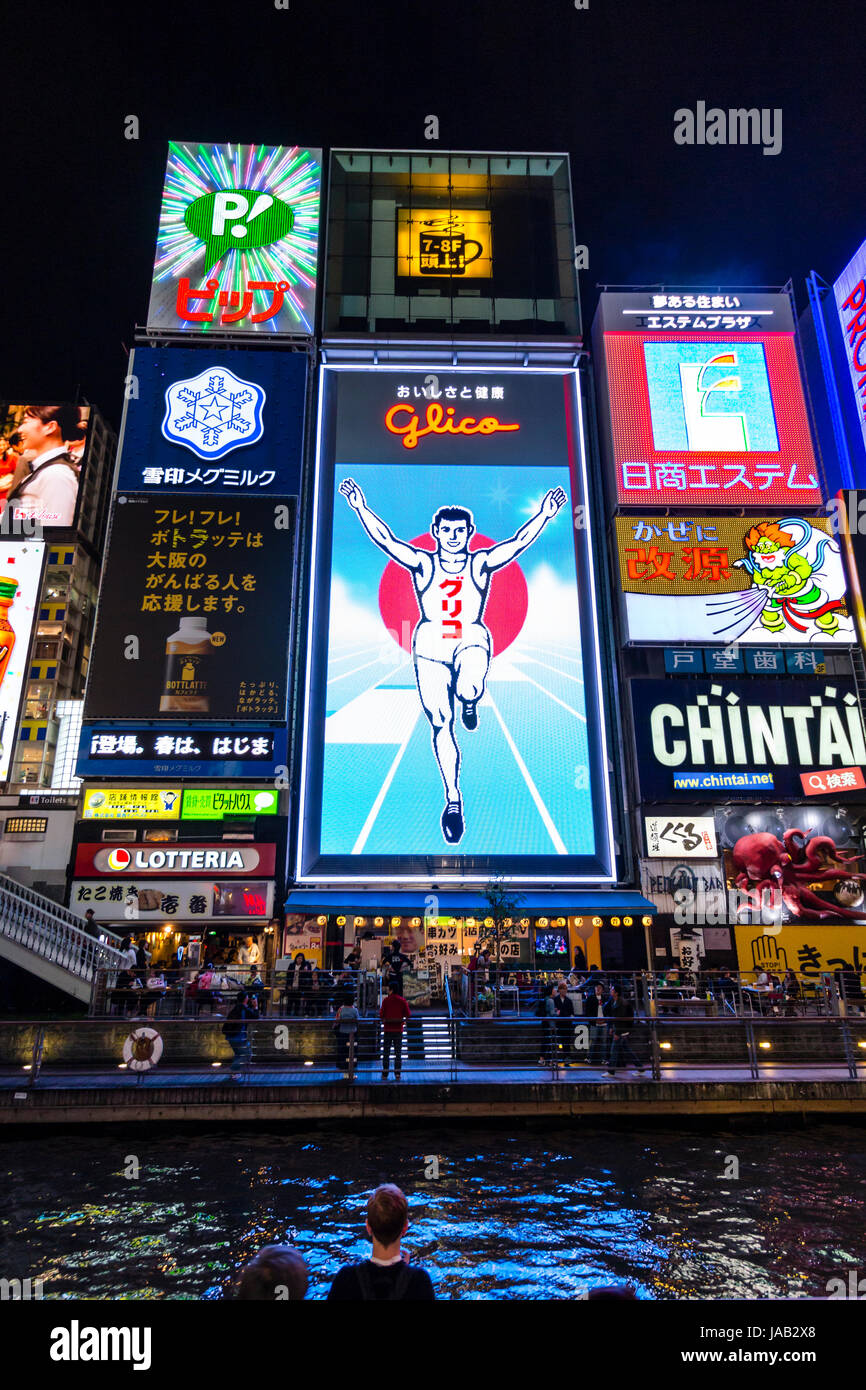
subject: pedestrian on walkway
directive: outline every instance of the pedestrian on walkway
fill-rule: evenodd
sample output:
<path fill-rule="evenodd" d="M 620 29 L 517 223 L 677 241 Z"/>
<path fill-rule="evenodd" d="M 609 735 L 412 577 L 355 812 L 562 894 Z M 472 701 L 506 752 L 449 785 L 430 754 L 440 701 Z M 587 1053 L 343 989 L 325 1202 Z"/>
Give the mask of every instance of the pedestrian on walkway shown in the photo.
<path fill-rule="evenodd" d="M 584 1000 L 584 1017 L 591 1021 L 591 1030 L 590 1047 L 587 1059 L 588 1066 L 599 1067 L 607 1061 L 609 1034 L 609 1026 L 604 1010 L 605 1003 L 603 986 L 598 982 L 592 993 L 587 995 Z"/>
<path fill-rule="evenodd" d="M 618 985 L 612 985 L 610 992 L 610 999 L 605 1006 L 605 1013 L 612 1023 L 613 1033 L 609 1065 L 607 1075 L 614 1076 L 622 1056 L 627 1055 L 631 1060 L 632 1066 L 642 1075 L 645 1069 L 634 1052 L 629 1041 L 634 1021 L 633 1005 L 630 999 L 626 998 Z"/>
<path fill-rule="evenodd" d="M 573 1063 L 574 1020 L 574 1005 L 568 994 L 568 986 L 566 981 L 561 981 L 557 987 L 554 999 L 554 1005 L 557 1016 L 557 1024 L 556 1028 L 560 1063 L 565 1066 L 569 1066 Z"/>
<path fill-rule="evenodd" d="M 356 1049 L 358 1028 L 360 1017 L 358 1009 L 350 999 L 339 1006 L 336 1013 L 333 1027 L 336 1036 L 338 1069 L 348 1074 L 349 1070 L 349 1052 L 352 1047 L 353 1063 L 357 1062 L 357 1053 Z"/>
<path fill-rule="evenodd" d="M 383 1027 L 382 1062 L 382 1081 L 388 1080 L 391 1052 L 394 1052 L 394 1062 L 395 1080 L 399 1082 L 401 1075 L 403 1025 L 412 1015 L 405 998 L 398 993 L 396 983 L 392 981 L 388 988 L 388 994 L 381 1006 L 380 1017 Z"/>
<path fill-rule="evenodd" d="M 343 1266 L 335 1277 L 328 1295 L 330 1301 L 435 1301 L 435 1292 L 427 1271 L 409 1264 L 407 1254 L 402 1251 L 401 1242 L 409 1228 L 407 1199 L 400 1189 L 390 1183 L 377 1188 L 369 1200 L 367 1207 L 366 1231 L 372 1243 L 372 1256 L 358 1264 Z"/>
<path fill-rule="evenodd" d="M 228 1013 L 222 1030 L 234 1054 L 230 1074 L 233 1079 L 239 1077 L 242 1066 L 248 1066 L 251 1059 L 251 1047 L 246 1021 L 255 1016 L 255 1012 L 248 1007 L 248 995 L 240 992 Z"/>
<path fill-rule="evenodd" d="M 551 1066 L 553 1061 L 555 1042 L 555 1025 L 553 1021 L 556 1016 L 556 1009 L 553 997 L 553 985 L 542 985 L 541 995 L 536 1006 L 536 1017 L 542 1020 L 540 1027 L 541 1037 L 541 1052 L 538 1065 L 543 1066 Z"/>

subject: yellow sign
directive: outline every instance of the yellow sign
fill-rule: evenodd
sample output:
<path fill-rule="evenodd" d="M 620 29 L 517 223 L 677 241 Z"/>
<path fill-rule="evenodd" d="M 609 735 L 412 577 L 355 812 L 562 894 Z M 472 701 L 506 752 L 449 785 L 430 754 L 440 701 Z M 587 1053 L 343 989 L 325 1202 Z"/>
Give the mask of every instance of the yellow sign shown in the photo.
<path fill-rule="evenodd" d="M 490 212 L 481 210 L 397 208 L 397 275 L 411 278 L 488 279 L 492 276 L 492 233 Z"/>
<path fill-rule="evenodd" d="M 859 968 L 866 964 L 866 923 L 834 925 L 804 925 L 799 923 L 768 927 L 736 925 L 735 934 L 739 969 L 743 972 L 759 972 L 766 969 L 781 977 L 788 968 L 803 976 L 818 978 L 821 973 L 832 973 L 837 970 Z"/>
<path fill-rule="evenodd" d="M 84 797 L 83 818 L 112 820 L 123 819 L 175 820 L 180 817 L 181 789 L 145 788 L 94 788 L 86 791 Z"/>

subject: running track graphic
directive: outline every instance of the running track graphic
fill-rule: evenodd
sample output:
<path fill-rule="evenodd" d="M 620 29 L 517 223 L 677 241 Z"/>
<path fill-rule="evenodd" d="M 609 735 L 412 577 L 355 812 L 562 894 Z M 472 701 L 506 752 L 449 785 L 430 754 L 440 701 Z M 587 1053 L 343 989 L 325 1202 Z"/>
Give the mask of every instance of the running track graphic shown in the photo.
<path fill-rule="evenodd" d="M 491 664 L 486 693 L 478 708 L 478 728 L 470 733 L 462 726 L 458 701 L 454 729 L 461 756 L 460 779 L 467 828 L 458 847 L 448 847 L 439 827 L 445 794 L 431 744 L 431 731 L 416 691 L 413 662 L 394 644 L 390 654 L 381 647 L 360 646 L 331 649 L 328 669 L 321 853 L 336 855 L 513 854 L 517 855 L 590 854 L 594 848 L 591 794 L 586 771 L 588 748 L 582 664 L 573 649 L 523 643 L 519 639 Z"/>

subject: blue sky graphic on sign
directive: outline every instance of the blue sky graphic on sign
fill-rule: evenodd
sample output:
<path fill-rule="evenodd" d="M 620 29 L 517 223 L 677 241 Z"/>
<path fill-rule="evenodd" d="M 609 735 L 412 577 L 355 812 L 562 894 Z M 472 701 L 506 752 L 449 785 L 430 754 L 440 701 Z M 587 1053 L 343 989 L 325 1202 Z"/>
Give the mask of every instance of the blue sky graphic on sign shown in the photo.
<path fill-rule="evenodd" d="M 738 341 L 728 343 L 648 342 L 644 347 L 654 443 L 658 450 L 725 452 L 778 451 L 779 446 L 763 344 Z"/>

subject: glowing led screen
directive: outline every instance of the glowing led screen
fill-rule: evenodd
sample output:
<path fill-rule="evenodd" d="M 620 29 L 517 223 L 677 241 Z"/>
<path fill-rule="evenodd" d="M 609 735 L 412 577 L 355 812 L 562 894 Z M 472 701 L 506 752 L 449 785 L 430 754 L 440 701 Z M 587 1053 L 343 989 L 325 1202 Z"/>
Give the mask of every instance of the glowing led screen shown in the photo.
<path fill-rule="evenodd" d="M 839 540 L 831 534 L 831 521 L 821 516 L 668 516 L 630 512 L 615 519 L 622 597 L 629 642 L 676 642 L 815 645 L 856 643 Z"/>
<path fill-rule="evenodd" d="M 792 333 L 750 333 L 728 338 L 698 333 L 662 334 L 605 331 L 603 338 L 616 497 L 620 505 L 799 507 L 820 505 L 822 500 Z"/>
<path fill-rule="evenodd" d="M 366 879 L 389 875 L 416 882 L 436 876 L 486 881 L 491 869 L 502 868 L 512 878 L 609 879 L 613 859 L 601 713 L 590 529 L 587 524 L 580 403 L 573 372 L 519 370 L 488 372 L 324 368 L 322 385 L 302 797 L 299 878 Z"/>
<path fill-rule="evenodd" d="M 321 150 L 281 146 L 173 142 L 169 143 L 147 327 L 202 333 L 206 332 L 310 335 L 314 327 L 321 173 Z"/>

